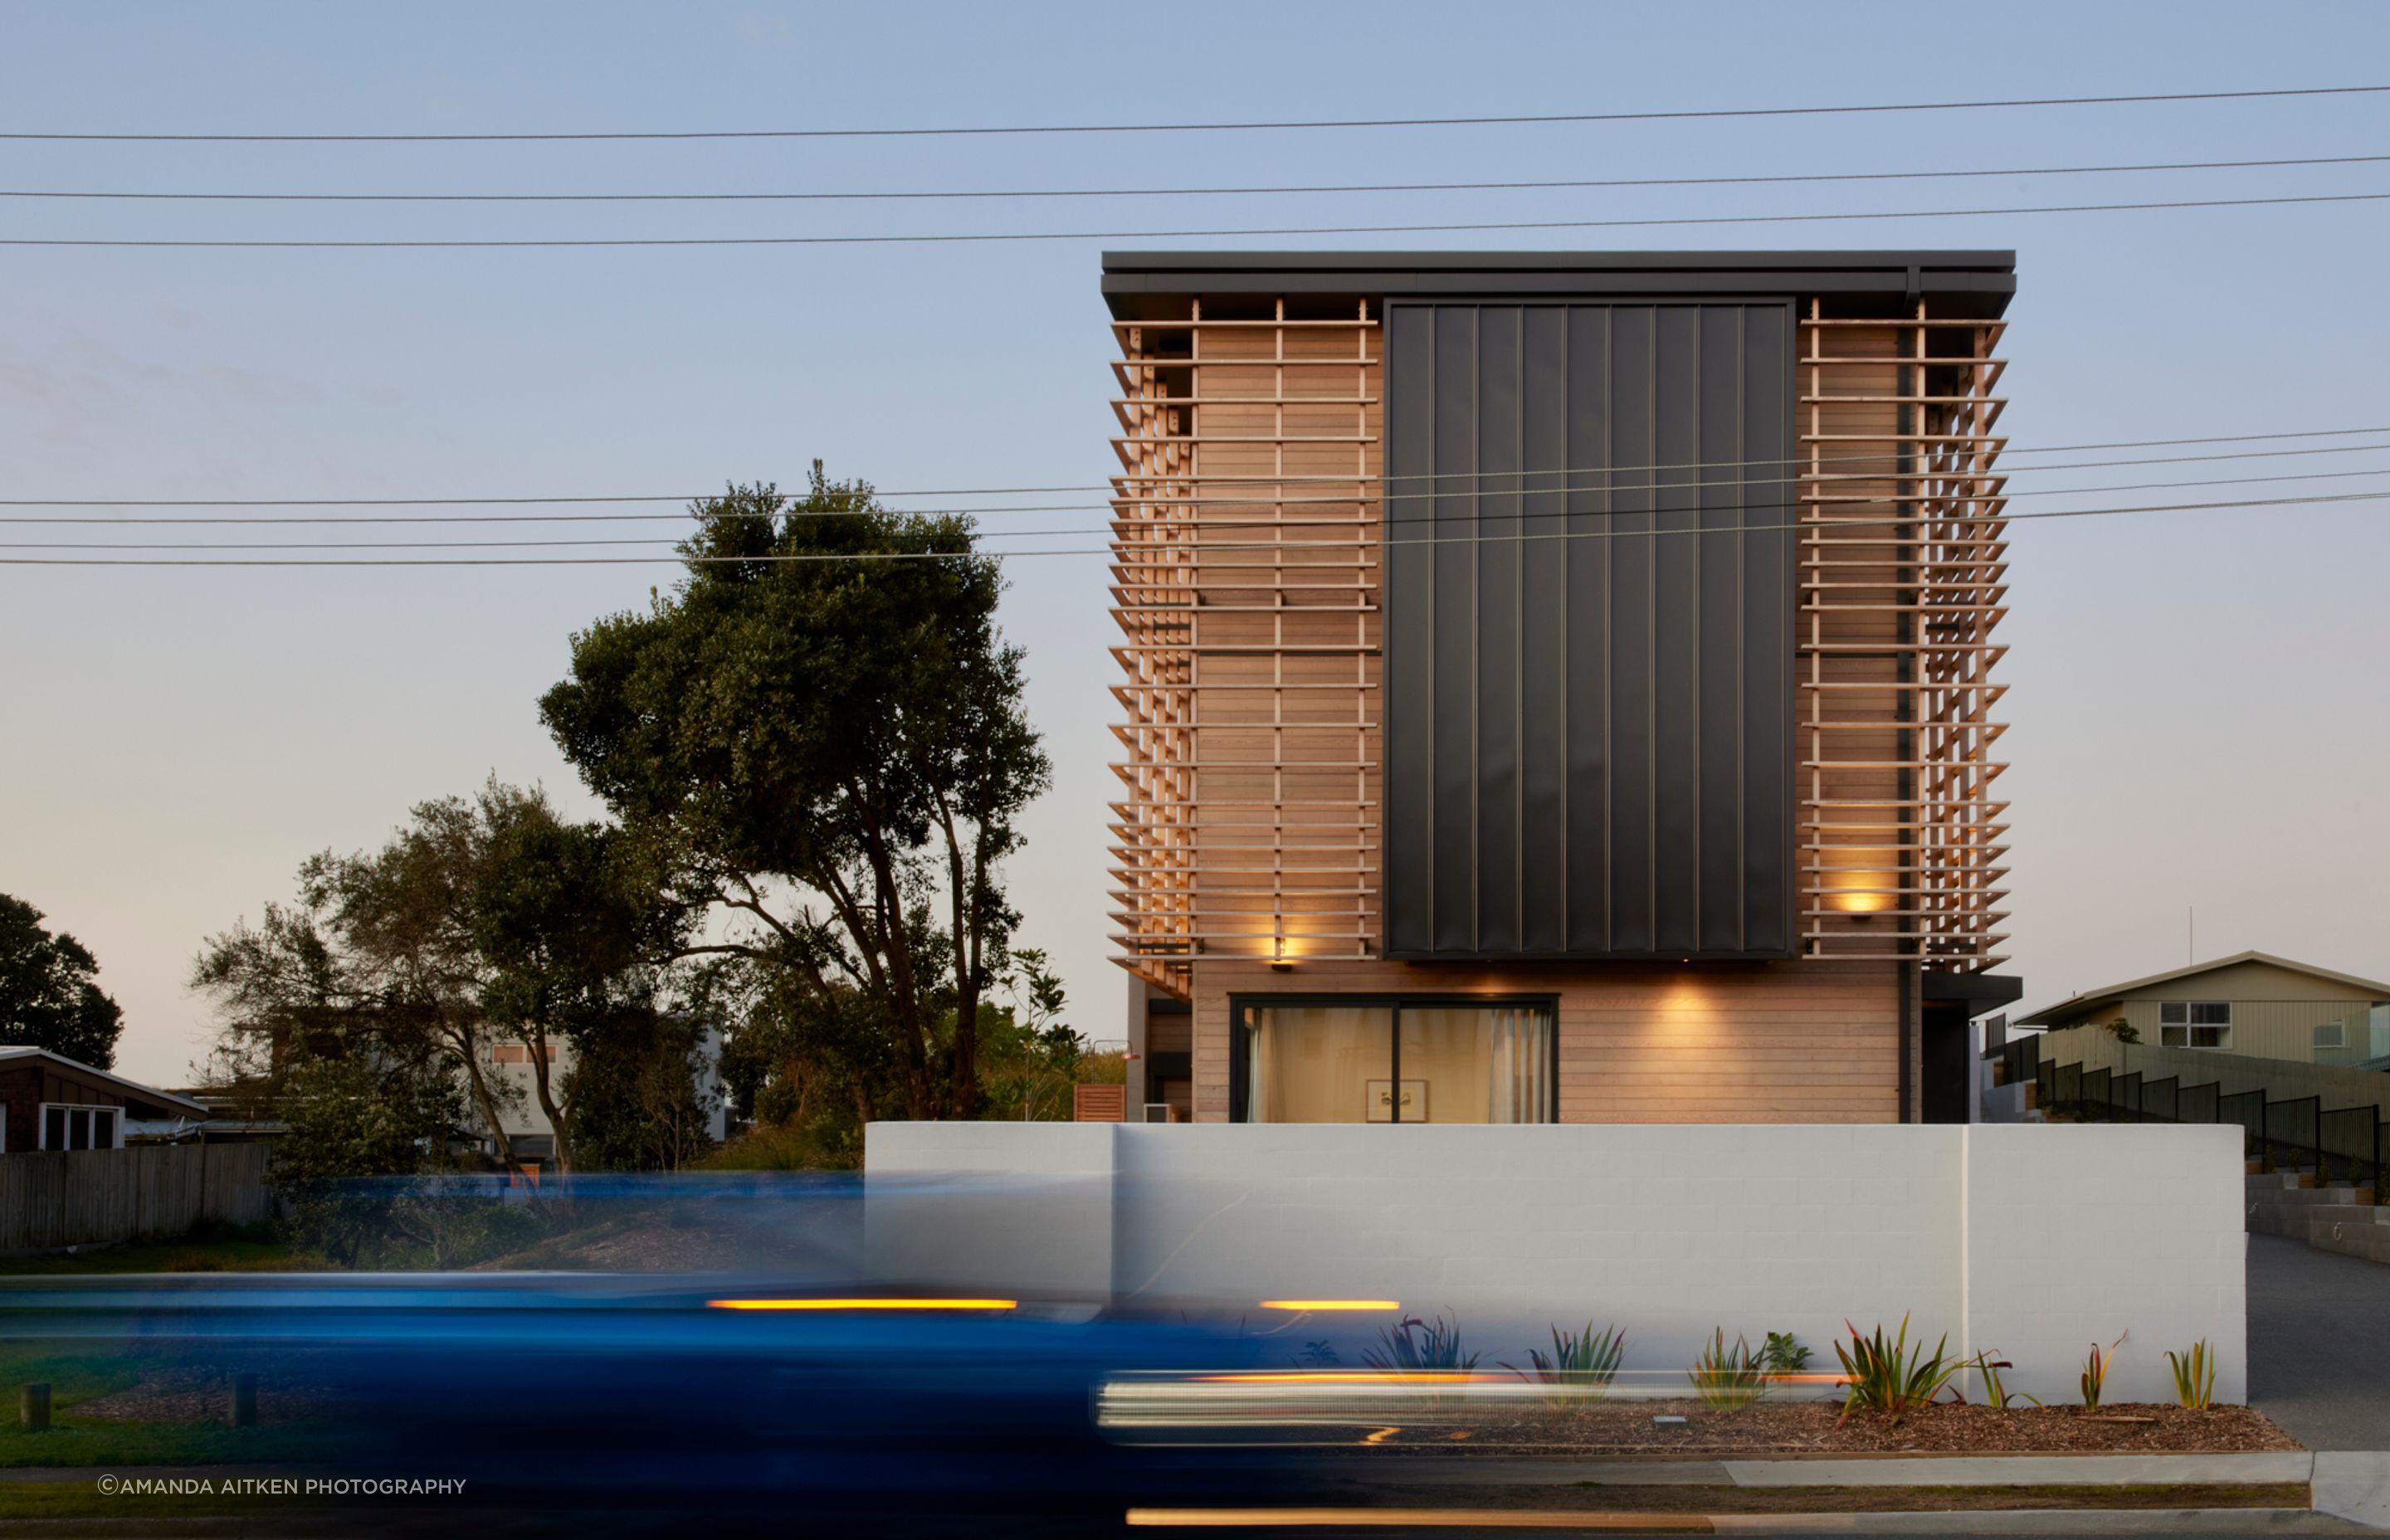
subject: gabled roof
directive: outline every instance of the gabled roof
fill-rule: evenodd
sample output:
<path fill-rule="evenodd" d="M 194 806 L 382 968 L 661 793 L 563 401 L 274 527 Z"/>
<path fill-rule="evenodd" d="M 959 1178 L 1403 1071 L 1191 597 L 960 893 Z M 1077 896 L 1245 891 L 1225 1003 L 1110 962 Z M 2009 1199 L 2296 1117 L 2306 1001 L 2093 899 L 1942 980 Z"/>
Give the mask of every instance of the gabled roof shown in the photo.
<path fill-rule="evenodd" d="M 199 1101 L 124 1078 L 47 1049 L 23 1045 L 0 1045 L 0 1068 L 32 1059 L 45 1059 L 109 1084 L 132 1097 L 202 1118 L 213 1116 L 212 1111 Z"/>
<path fill-rule="evenodd" d="M 2258 963 L 2339 984 L 2374 1000 L 2390 1000 L 2390 983 L 2357 977 L 2253 949 L 2229 956 L 2079 994 L 2064 1001 L 2016 1019 L 2016 1026 L 2045 1026 L 2061 1018 L 2070 1017 L 2108 1005 L 2152 987 L 2246 963 Z"/>

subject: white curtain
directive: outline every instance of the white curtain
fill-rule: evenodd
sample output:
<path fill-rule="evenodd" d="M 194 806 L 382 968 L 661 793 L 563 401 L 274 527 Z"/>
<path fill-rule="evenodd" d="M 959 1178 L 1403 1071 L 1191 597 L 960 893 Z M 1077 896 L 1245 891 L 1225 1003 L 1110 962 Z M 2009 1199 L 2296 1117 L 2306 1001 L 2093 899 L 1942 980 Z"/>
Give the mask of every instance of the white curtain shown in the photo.
<path fill-rule="evenodd" d="M 1543 1123 L 1552 1119 L 1551 1049 L 1551 1013 L 1540 1007 L 1505 1007 L 1488 1010 L 1492 1057 L 1488 1122 L 1499 1123 Z"/>

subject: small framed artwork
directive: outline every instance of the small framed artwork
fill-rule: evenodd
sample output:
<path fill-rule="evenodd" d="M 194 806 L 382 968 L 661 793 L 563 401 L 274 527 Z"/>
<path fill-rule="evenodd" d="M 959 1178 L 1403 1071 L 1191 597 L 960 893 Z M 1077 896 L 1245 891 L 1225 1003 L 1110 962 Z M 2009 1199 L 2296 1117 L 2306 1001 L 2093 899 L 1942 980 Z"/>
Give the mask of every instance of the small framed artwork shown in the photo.
<path fill-rule="evenodd" d="M 1429 1122 L 1428 1097 L 1430 1084 L 1425 1079 L 1407 1079 L 1400 1081 L 1400 1117 L 1395 1116 L 1395 1084 L 1391 1079 L 1375 1079 L 1365 1082 L 1366 1121 L 1374 1122 Z"/>

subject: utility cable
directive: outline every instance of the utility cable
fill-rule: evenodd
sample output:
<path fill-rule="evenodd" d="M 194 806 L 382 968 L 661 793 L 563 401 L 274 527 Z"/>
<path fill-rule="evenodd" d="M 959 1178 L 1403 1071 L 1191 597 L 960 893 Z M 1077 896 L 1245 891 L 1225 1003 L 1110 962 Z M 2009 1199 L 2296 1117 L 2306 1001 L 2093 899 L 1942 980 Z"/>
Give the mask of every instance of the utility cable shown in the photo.
<path fill-rule="evenodd" d="M 500 250 L 823 247 L 1255 237 L 1768 225 L 1908 219 L 1935 219 L 2357 203 L 2390 200 L 2388 192 L 1957 209 L 1561 220 L 1138 230 L 724 237 L 654 237 L 409 239 L 57 237 L 4 237 L 0 247 L 78 249 L 274 250 Z"/>
<path fill-rule="evenodd" d="M 1358 501 L 1413 501 L 1677 492 L 1727 486 L 1743 489 L 1803 483 L 1829 487 L 1872 481 L 2009 481 L 2012 471 L 2054 471 L 2390 451 L 2390 443 L 2087 461 L 1960 472 L 1911 468 L 1834 476 L 1741 477 L 1729 482 L 1669 481 L 1380 491 L 1336 496 L 1122 497 L 1111 502 L 975 507 L 832 509 L 708 509 L 708 516 L 764 519 L 861 517 L 872 513 L 929 517 L 1116 511 L 1116 502 L 1155 502 L 1176 507 L 1348 506 Z M 0 515 L 0 524 L 122 526 L 320 524 L 368 527 L 385 524 L 685 521 L 693 516 L 687 510 L 663 513 L 511 514 L 507 515 L 184 516 Z M 1662 467 L 1588 467 L 1441 473 L 1437 475 L 1523 481 L 1552 477 L 1731 468 L 1738 461 Z M 2322 473 L 2144 483 L 2127 486 L 2008 490 L 1977 495 L 2018 496 L 2383 474 L 2382 468 Z M 306 500 L 158 500 L 114 503 L 92 499 L 15 499 L 0 503 L 9 507 L 257 507 L 323 506 Z M 680 501 L 705 505 L 714 494 L 686 497 L 392 500 L 371 506 L 419 506 L 428 502 L 533 504 Z M 1339 481 L 1365 487 L 1389 479 L 1356 474 Z"/>
<path fill-rule="evenodd" d="M 1831 184 L 2339 166 L 2390 162 L 2390 154 L 1948 170 L 1701 176 L 1312 185 L 761 192 L 434 193 L 260 192 L 55 189 L 0 189 L 0 199 L 302 203 L 619 203 L 997 200 L 1245 196 L 1297 196 L 1608 189 Z"/>
<path fill-rule="evenodd" d="M 2390 85 L 2363 85 L 1809 106 L 1669 109 L 1579 113 L 1364 119 L 722 130 L 472 133 L 94 133 L 39 131 L 0 132 L 0 141 L 109 143 L 514 143 L 925 137 L 1294 131 L 1528 125 L 1746 119 L 2321 97 L 2390 93 Z"/>
<path fill-rule="evenodd" d="M 1240 551 L 1279 552 L 1307 549 L 1352 550 L 1356 543 L 1347 541 L 1211 543 L 1185 551 L 1122 551 L 1111 546 L 1015 551 L 958 550 L 918 552 L 818 553 L 685 556 L 368 558 L 130 558 L 0 557 L 0 565 L 31 566 L 222 567 L 378 567 L 630 565 L 754 565 L 901 560 L 1009 559 L 1051 557 L 1125 558 L 1150 554 L 1183 563 L 1190 558 Z M 1633 530 L 1617 529 L 1399 537 L 1384 542 L 1387 546 L 1482 545 L 1584 539 L 1602 540 L 1806 532 L 1841 533 L 1855 529 L 1911 526 L 1921 523 L 2075 520 L 2154 513 L 2283 507 L 2390 500 L 2390 492 L 2364 492 L 2306 496 L 2038 511 L 1972 518 L 1937 518 L 1914 514 L 1878 518 L 1709 526 L 1687 525 Z"/>

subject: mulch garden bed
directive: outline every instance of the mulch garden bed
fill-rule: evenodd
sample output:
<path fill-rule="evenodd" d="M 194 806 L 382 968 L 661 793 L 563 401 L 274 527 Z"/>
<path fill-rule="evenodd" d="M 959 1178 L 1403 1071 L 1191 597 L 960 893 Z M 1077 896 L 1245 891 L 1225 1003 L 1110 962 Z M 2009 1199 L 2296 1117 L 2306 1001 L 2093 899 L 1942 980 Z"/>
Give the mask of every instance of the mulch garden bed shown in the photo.
<path fill-rule="evenodd" d="M 1542 1456 L 1703 1456 L 1967 1454 L 2224 1453 L 2300 1450 L 2304 1447 L 2261 1414 L 2242 1405 L 2218 1406 L 2201 1412 L 2168 1404 L 2117 1404 L 2093 1410 L 2075 1405 L 1997 1409 L 1978 1405 L 1938 1404 L 1911 1410 L 1896 1425 L 1861 1412 L 1842 1422 L 1839 1402 L 1764 1402 L 1726 1413 L 1690 1400 L 1638 1401 L 1545 1409 L 1513 1418 L 1483 1418 L 1460 1413 L 1397 1430 L 1356 1432 L 1375 1446 L 1398 1445 L 1411 1452 L 1485 1453 L 1494 1450 Z M 1685 1417 L 1684 1426 L 1654 1426 L 1661 1416 Z"/>

